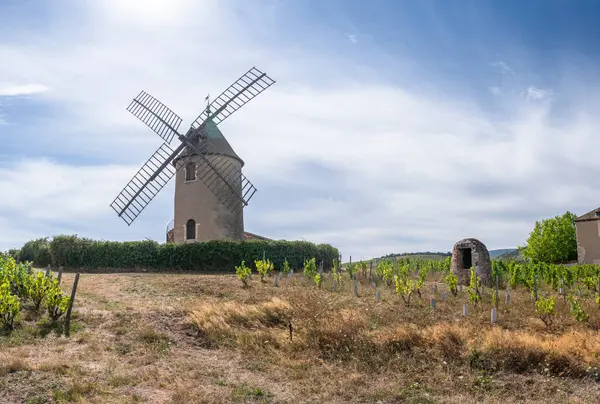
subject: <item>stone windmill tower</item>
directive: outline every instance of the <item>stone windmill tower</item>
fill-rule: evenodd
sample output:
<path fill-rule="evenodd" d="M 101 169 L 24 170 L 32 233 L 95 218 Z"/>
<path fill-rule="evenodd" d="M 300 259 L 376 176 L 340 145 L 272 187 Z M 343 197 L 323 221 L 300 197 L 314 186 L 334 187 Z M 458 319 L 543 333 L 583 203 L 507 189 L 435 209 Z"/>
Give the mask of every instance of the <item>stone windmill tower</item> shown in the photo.
<path fill-rule="evenodd" d="M 206 184 L 199 179 L 198 167 L 202 167 L 202 158 L 193 147 L 187 147 L 172 163 L 175 167 L 180 166 L 184 169 L 178 170 L 175 179 L 174 214 L 172 236 L 172 241 L 179 242 L 190 240 L 205 241 L 215 239 L 242 239 L 244 232 L 243 212 L 241 200 L 232 200 L 230 204 L 235 205 L 233 210 L 222 203 Z M 244 162 L 235 152 L 214 122 L 210 119 L 205 122 L 204 132 L 210 144 L 202 153 L 216 166 L 227 165 L 231 166 L 231 177 L 226 179 L 235 187 L 235 193 L 241 194 L 241 183 L 235 179 L 240 177 Z"/>
<path fill-rule="evenodd" d="M 243 161 L 235 152 L 218 127 L 221 122 L 275 82 L 270 77 L 253 67 L 223 92 L 197 117 L 185 135 L 177 132 L 182 119 L 157 100 L 145 92 L 141 92 L 126 109 L 145 123 L 165 141 L 142 167 L 110 205 L 129 226 L 172 177 L 176 176 L 175 191 L 175 209 L 172 229 L 168 231 L 167 240 L 177 242 L 205 241 L 215 239 L 243 239 L 244 233 L 243 209 L 257 190 L 242 172 Z M 175 136 L 181 143 L 173 150 L 169 145 Z"/>

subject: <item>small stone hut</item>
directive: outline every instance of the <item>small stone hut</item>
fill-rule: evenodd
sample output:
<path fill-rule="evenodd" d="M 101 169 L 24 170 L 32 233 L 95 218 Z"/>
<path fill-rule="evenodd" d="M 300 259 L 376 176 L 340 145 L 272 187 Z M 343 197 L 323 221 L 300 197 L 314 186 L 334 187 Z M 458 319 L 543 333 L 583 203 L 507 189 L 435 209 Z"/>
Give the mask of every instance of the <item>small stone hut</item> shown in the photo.
<path fill-rule="evenodd" d="M 454 246 L 452 251 L 451 270 L 458 278 L 459 284 L 466 285 L 470 284 L 470 268 L 473 267 L 483 283 L 488 284 L 491 282 L 492 272 L 490 256 L 486 246 L 479 240 L 472 238 L 468 238 L 457 242 Z"/>

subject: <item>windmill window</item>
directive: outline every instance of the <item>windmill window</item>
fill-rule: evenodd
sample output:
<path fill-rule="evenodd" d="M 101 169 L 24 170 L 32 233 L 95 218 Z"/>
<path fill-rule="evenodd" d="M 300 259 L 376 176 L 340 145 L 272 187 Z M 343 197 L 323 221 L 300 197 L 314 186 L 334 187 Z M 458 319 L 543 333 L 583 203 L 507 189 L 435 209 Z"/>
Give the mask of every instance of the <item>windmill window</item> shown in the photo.
<path fill-rule="evenodd" d="M 186 239 L 189 240 L 195 240 L 196 238 L 196 225 L 195 220 L 191 219 L 189 219 L 186 224 Z"/>
<path fill-rule="evenodd" d="M 185 169 L 185 180 L 186 182 L 195 181 L 196 179 L 196 166 L 194 162 L 190 162 L 186 164 Z"/>

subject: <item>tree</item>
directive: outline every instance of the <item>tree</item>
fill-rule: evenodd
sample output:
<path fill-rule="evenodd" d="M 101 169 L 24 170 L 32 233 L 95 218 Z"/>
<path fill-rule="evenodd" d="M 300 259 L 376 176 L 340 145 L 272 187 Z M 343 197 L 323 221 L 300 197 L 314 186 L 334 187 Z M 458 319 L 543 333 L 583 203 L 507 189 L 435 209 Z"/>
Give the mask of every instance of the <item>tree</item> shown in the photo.
<path fill-rule="evenodd" d="M 530 234 L 525 246 L 520 248 L 523 257 L 533 263 L 553 263 L 577 260 L 577 247 L 575 221 L 576 215 L 568 211 L 561 216 L 557 216 L 539 221 L 536 221 L 534 229 Z"/>

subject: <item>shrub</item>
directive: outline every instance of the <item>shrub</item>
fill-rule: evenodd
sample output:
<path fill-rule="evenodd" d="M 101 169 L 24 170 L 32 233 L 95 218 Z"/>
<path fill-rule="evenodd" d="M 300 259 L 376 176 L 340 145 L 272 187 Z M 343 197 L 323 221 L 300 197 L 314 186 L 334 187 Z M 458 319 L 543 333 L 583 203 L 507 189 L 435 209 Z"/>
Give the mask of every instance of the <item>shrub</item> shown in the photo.
<path fill-rule="evenodd" d="M 287 262 L 287 258 L 286 258 L 283 263 L 281 269 L 282 267 L 282 271 L 284 274 L 288 274 L 290 272 L 291 268 L 288 261 Z"/>
<path fill-rule="evenodd" d="M 14 320 L 18 314 L 20 309 L 20 302 L 17 296 L 11 294 L 11 290 L 9 282 L 5 281 L 0 284 L 0 326 L 4 329 L 12 330 L 13 326 Z"/>
<path fill-rule="evenodd" d="M 339 286 L 341 286 L 342 279 L 342 275 L 339 271 L 339 259 L 335 258 L 333 261 L 332 275 L 333 281 L 334 282 Z"/>
<path fill-rule="evenodd" d="M 309 260 L 305 260 L 304 263 L 304 272 L 303 270 L 304 276 L 308 279 L 314 279 L 315 275 L 317 274 L 316 265 L 316 261 L 314 257 Z"/>
<path fill-rule="evenodd" d="M 47 310 L 49 317 L 54 321 L 58 320 L 67 310 L 69 306 L 70 301 L 70 297 L 64 294 L 58 283 L 55 279 L 50 285 L 45 296 L 43 300 Z"/>
<path fill-rule="evenodd" d="M 258 273 L 260 274 L 261 282 L 264 282 L 264 278 L 269 275 L 270 272 L 274 269 L 274 265 L 273 264 L 270 260 L 266 259 L 267 260 L 264 259 L 260 260 L 256 260 L 255 263 L 256 268 Z"/>
<path fill-rule="evenodd" d="M 421 290 L 428 273 L 428 268 L 426 267 L 422 267 L 419 273 L 419 276 L 416 283 L 415 288 L 420 298 L 422 297 Z"/>
<path fill-rule="evenodd" d="M 377 265 L 375 270 L 377 275 L 389 286 L 393 281 L 393 270 L 394 268 L 392 262 L 387 259 L 380 261 Z"/>
<path fill-rule="evenodd" d="M 551 327 L 553 320 L 554 315 L 555 317 L 555 300 L 554 296 L 550 298 L 545 298 L 540 296 L 538 301 L 536 303 L 536 312 L 541 320 L 542 320 L 547 327 Z"/>
<path fill-rule="evenodd" d="M 395 276 L 395 284 L 396 294 L 400 295 L 406 306 L 409 306 L 410 304 L 411 297 L 415 289 L 414 280 L 410 279 L 408 267 L 404 264 L 398 268 L 398 275 Z"/>
<path fill-rule="evenodd" d="M 315 284 L 319 289 L 321 286 L 322 278 L 320 274 L 316 274 L 314 278 Z"/>
<path fill-rule="evenodd" d="M 356 275 L 356 265 L 351 263 L 349 263 L 346 269 L 346 271 L 349 275 L 350 279 L 354 279 Z"/>
<path fill-rule="evenodd" d="M 468 298 L 469 302 L 473 303 L 477 303 L 481 300 L 481 296 L 480 292 L 481 282 L 479 276 L 477 276 L 475 271 L 473 267 L 471 267 L 470 272 L 470 283 L 468 291 L 469 294 Z"/>
<path fill-rule="evenodd" d="M 245 266 L 245 262 L 243 261 L 242 261 L 240 266 L 236 266 L 235 269 L 238 279 L 242 282 L 243 286 L 243 287 L 247 288 L 248 286 L 248 281 L 251 273 L 251 269 Z"/>
<path fill-rule="evenodd" d="M 587 322 L 589 319 L 589 315 L 584 311 L 579 302 L 579 301 L 572 296 L 569 296 L 568 299 L 571 304 L 571 308 L 570 311 L 571 313 L 578 322 Z"/>
<path fill-rule="evenodd" d="M 444 279 L 444 280 L 449 289 L 454 296 L 457 296 L 458 290 L 458 277 L 451 271 L 450 270 Z"/>
<path fill-rule="evenodd" d="M 46 277 L 44 273 L 38 272 L 33 276 L 32 276 L 28 286 L 28 290 L 27 295 L 32 301 L 36 310 L 38 310 L 42 302 L 46 296 L 51 286 L 51 282 L 50 278 Z"/>

